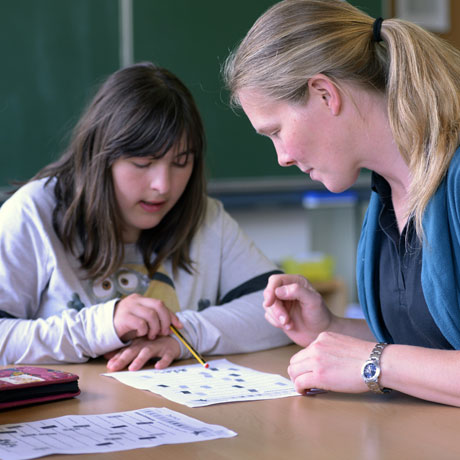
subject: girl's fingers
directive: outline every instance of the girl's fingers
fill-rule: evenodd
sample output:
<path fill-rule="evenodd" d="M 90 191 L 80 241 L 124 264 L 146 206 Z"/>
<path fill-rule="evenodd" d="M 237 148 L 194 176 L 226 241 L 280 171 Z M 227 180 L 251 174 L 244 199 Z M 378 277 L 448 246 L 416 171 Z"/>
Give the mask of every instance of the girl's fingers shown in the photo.
<path fill-rule="evenodd" d="M 109 360 L 108 361 L 114 357 L 117 353 L 117 350 L 112 351 L 108 352 L 103 355 L 105 359 Z"/>
<path fill-rule="evenodd" d="M 121 350 L 112 358 L 108 361 L 107 366 L 112 372 L 121 370 L 127 367 L 132 360 L 136 353 L 129 347 L 128 347 Z"/>
<path fill-rule="evenodd" d="M 129 371 L 136 371 L 140 369 L 151 359 L 155 357 L 153 353 L 146 347 L 142 347 L 138 354 L 132 361 L 128 368 Z"/>
<path fill-rule="evenodd" d="M 171 323 L 171 314 L 169 310 L 162 305 L 159 307 L 154 309 L 156 315 L 152 317 L 152 321 L 149 325 L 149 339 L 152 340 L 158 335 L 169 335 L 170 331 L 169 327 Z"/>
<path fill-rule="evenodd" d="M 165 353 L 165 355 L 155 364 L 155 368 L 158 369 L 162 369 L 166 368 L 171 364 L 174 359 L 174 357 L 169 353 Z"/>
<path fill-rule="evenodd" d="M 138 313 L 140 317 L 144 318 L 147 323 L 149 329 L 148 332 L 148 339 L 153 340 L 159 335 L 167 336 L 170 332 L 169 328 L 171 324 L 178 328 L 184 328 L 179 318 L 166 307 L 163 302 L 157 299 L 147 298 L 143 297 L 141 301 L 143 308 Z"/>
<path fill-rule="evenodd" d="M 171 313 L 171 322 L 176 328 L 181 329 L 184 327 L 182 323 L 178 317 L 173 313 Z M 168 328 L 169 330 L 169 325 Z"/>

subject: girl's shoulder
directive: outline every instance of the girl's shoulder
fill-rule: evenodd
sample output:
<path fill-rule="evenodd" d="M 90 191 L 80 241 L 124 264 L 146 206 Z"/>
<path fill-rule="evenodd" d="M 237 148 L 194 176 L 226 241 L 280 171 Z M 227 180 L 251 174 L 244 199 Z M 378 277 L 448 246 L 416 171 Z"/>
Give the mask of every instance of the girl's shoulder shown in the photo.
<path fill-rule="evenodd" d="M 226 225 L 230 225 L 235 222 L 233 218 L 230 215 L 225 209 L 223 203 L 219 200 L 208 196 L 206 203 L 206 210 L 203 225 L 208 226 L 213 226 L 220 225 L 218 226 Z"/>
<path fill-rule="evenodd" d="M 220 217 L 224 213 L 225 213 L 222 202 L 216 199 L 209 196 L 207 196 L 206 201 L 206 205 L 205 220 L 212 220 Z"/>
<path fill-rule="evenodd" d="M 239 232 L 239 227 L 237 223 L 224 208 L 222 202 L 214 198 L 208 196 L 206 203 L 206 211 L 202 222 L 195 236 L 197 238 L 216 238 L 220 240 L 225 236 L 226 237 Z"/>
<path fill-rule="evenodd" d="M 34 180 L 27 183 L 22 186 L 10 197 L 6 200 L 1 209 L 5 211 L 16 209 L 16 210 L 20 209 L 24 211 L 32 212 L 36 211 L 43 212 L 52 212 L 56 203 L 56 199 L 54 194 L 54 190 L 56 179 L 43 178 L 43 179 Z"/>

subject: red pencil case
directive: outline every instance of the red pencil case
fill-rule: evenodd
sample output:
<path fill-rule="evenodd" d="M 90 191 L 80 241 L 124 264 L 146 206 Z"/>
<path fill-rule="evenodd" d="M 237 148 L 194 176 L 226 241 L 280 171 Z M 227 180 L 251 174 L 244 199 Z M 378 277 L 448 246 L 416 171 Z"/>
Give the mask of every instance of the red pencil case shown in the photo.
<path fill-rule="evenodd" d="M 78 383 L 78 375 L 68 372 L 32 366 L 21 366 L 13 368 L 0 369 L 0 409 L 39 403 L 74 397 L 80 394 Z"/>

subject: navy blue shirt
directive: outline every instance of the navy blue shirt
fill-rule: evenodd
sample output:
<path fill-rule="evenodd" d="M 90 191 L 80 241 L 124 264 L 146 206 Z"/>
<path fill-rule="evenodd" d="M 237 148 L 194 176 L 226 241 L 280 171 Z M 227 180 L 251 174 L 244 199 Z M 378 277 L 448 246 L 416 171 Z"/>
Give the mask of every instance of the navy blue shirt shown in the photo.
<path fill-rule="evenodd" d="M 399 232 L 391 198 L 391 189 L 388 183 L 383 177 L 373 172 L 372 179 L 372 189 L 378 193 L 383 206 L 379 216 L 379 228 L 383 233 L 378 271 L 378 284 L 381 315 L 385 326 L 394 343 L 412 345 L 438 349 L 454 349 L 445 338 L 434 321 L 426 303 L 422 289 L 421 278 L 422 254 L 421 243 L 416 234 L 412 220 L 410 219 L 400 235 Z"/>

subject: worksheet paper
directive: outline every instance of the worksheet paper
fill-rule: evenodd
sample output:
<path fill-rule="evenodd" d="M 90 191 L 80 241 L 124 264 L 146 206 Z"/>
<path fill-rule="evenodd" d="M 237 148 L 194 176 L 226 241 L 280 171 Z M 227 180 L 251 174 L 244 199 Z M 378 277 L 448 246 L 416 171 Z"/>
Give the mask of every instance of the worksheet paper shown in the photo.
<path fill-rule="evenodd" d="M 150 447 L 166 444 L 176 444 L 232 437 L 238 434 L 221 426 L 207 424 L 166 408 L 145 408 L 140 410 L 96 415 L 71 415 L 32 422 L 0 425 L 0 460 L 26 460 L 54 454 L 79 454 L 100 453 Z"/>
<path fill-rule="evenodd" d="M 112 377 L 127 385 L 156 393 L 172 401 L 192 407 L 197 407 L 229 402 L 280 398 L 291 396 L 299 396 L 291 381 L 279 375 L 261 372 L 245 367 L 234 364 L 225 359 L 208 361 L 209 368 L 205 368 L 200 364 L 169 367 L 161 370 L 151 369 L 147 370 L 104 373 L 103 375 Z"/>

